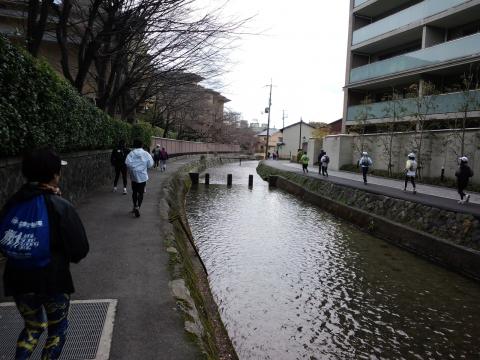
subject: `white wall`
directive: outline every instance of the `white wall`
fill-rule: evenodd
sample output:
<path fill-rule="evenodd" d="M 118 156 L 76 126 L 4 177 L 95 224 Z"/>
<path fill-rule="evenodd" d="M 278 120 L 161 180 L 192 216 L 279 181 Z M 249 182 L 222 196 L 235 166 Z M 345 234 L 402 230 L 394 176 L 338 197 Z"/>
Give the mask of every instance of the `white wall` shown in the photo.
<path fill-rule="evenodd" d="M 323 141 L 322 139 L 310 138 L 308 143 L 308 147 L 309 165 L 312 167 L 317 161 L 317 159 L 321 149 L 323 149 Z"/>
<path fill-rule="evenodd" d="M 285 159 L 289 159 L 297 154 L 299 148 L 300 132 L 300 124 L 294 125 L 283 130 L 283 141 L 284 145 L 280 148 L 279 153 L 280 158 Z M 308 141 L 312 136 L 314 129 L 309 126 L 304 122 L 302 125 L 301 138 L 305 137 Z M 307 151 L 308 154 L 308 148 Z"/>
<path fill-rule="evenodd" d="M 353 161 L 352 157 L 353 153 L 352 151 L 353 137 L 349 135 L 331 135 L 333 136 L 328 136 L 323 139 L 323 148 L 325 152 L 326 152 L 330 159 L 329 168 L 333 170 L 339 170 L 342 165 L 349 164 Z"/>
<path fill-rule="evenodd" d="M 445 176 L 449 178 L 455 178 L 455 172 L 458 166 L 458 157 L 465 155 L 469 158 L 469 164 L 474 172 L 473 182 L 480 183 L 480 129 L 471 129 L 466 131 L 465 154 L 460 154 L 459 147 L 459 133 L 451 130 L 440 130 L 425 132 L 422 144 L 423 176 L 432 177 L 439 177 L 443 166 L 445 167 Z M 360 147 L 361 137 L 357 135 L 333 135 L 324 138 L 323 147 L 330 157 L 330 168 L 337 171 L 343 164 L 355 164 L 360 156 Z M 393 140 L 393 150 L 392 162 L 394 172 L 402 172 L 404 167 L 407 156 L 410 152 L 417 152 L 414 132 L 395 134 Z M 372 158 L 374 163 L 373 168 L 387 170 L 388 162 L 388 155 L 383 144 L 388 140 L 387 134 L 367 134 L 364 139 L 366 150 Z"/>

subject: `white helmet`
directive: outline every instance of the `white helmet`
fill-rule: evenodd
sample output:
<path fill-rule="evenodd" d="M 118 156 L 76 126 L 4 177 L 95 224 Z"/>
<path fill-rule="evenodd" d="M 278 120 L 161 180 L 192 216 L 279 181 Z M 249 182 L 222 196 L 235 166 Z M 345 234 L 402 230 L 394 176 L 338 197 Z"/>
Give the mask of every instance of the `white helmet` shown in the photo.
<path fill-rule="evenodd" d="M 363 156 L 367 156 L 368 154 L 369 153 L 365 151 L 363 152 L 362 153 Z"/>
<path fill-rule="evenodd" d="M 459 159 L 461 163 L 466 163 L 468 162 L 468 158 L 466 156 L 464 156 L 460 158 Z"/>
<path fill-rule="evenodd" d="M 411 154 L 408 154 L 408 158 L 411 159 L 415 159 L 416 157 L 417 156 L 413 153 L 409 153 Z"/>

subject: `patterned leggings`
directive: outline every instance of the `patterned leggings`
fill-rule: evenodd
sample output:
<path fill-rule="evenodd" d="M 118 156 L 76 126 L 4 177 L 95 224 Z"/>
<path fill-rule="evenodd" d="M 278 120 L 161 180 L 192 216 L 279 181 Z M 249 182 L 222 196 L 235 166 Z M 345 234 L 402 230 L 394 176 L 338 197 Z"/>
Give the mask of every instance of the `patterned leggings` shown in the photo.
<path fill-rule="evenodd" d="M 58 294 L 50 296 L 41 296 L 33 294 L 26 295 L 19 295 L 14 297 L 17 308 L 23 318 L 25 323 L 25 327 L 18 337 L 15 360 L 20 360 L 29 359 L 34 350 L 43 331 L 48 328 L 48 337 L 42 353 L 41 360 L 59 359 L 60 355 L 65 342 L 66 333 L 68 326 L 68 314 L 70 302 L 70 294 Z"/>

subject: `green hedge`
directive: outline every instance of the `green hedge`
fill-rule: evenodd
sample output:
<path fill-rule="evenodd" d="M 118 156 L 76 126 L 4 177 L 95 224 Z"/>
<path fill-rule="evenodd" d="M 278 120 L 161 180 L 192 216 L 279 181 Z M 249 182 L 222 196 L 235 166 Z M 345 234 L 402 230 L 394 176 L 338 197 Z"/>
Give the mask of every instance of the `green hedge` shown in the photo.
<path fill-rule="evenodd" d="M 85 150 L 109 148 L 120 139 L 125 139 L 129 144 L 133 138 L 140 137 L 147 145 L 155 130 L 149 125 L 141 124 L 133 126 L 127 123 L 113 119 L 99 109 L 88 99 L 79 95 L 75 89 L 55 72 L 51 68 L 47 63 L 32 57 L 24 51 L 17 48 L 0 35 L 0 157 L 20 155 L 24 149 L 42 146 L 52 146 L 59 152 L 69 152 Z"/>

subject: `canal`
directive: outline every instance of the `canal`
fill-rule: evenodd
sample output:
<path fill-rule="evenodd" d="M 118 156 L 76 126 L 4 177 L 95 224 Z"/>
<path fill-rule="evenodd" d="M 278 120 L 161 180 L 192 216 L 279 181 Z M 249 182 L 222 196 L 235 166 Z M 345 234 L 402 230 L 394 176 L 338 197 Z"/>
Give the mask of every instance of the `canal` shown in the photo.
<path fill-rule="evenodd" d="M 210 285 L 225 325 L 240 359 L 480 359 L 480 288 L 479 284 L 430 263 L 385 242 L 367 235 L 349 224 L 281 190 L 272 189 L 256 175 L 257 162 L 245 162 L 241 165 L 232 164 L 210 169 L 210 187 L 200 186 L 191 189 L 187 197 L 187 217 L 202 258 L 208 270 Z M 230 188 L 225 185 L 228 172 L 233 174 L 234 185 Z M 247 187 L 249 173 L 255 175 L 253 190 Z"/>

